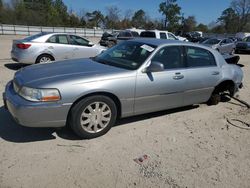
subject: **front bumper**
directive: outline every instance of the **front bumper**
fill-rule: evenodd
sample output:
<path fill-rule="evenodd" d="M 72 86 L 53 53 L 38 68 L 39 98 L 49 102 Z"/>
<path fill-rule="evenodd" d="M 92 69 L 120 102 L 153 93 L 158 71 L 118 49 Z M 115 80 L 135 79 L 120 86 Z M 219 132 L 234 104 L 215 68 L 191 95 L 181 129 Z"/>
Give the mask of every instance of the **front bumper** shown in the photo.
<path fill-rule="evenodd" d="M 23 98 L 17 94 L 14 91 L 12 82 L 9 82 L 6 86 L 5 92 L 3 95 L 4 104 L 6 108 L 10 113 L 17 123 L 28 127 L 62 127 L 66 125 L 67 114 L 68 114 L 71 105 L 69 104 L 66 105 L 58 103 L 52 102 L 54 103 L 46 102 L 48 103 L 40 102 L 34 102 L 28 101 Z"/>

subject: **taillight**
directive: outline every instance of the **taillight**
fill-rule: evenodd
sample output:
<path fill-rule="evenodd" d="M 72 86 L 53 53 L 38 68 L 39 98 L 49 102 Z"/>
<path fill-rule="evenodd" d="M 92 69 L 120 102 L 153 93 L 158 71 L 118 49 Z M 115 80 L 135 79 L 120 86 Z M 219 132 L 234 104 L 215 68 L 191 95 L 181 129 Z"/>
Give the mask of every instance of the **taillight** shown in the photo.
<path fill-rule="evenodd" d="M 22 49 L 27 49 L 32 45 L 30 44 L 25 44 L 19 43 L 21 44 L 16 44 L 17 48 Z"/>

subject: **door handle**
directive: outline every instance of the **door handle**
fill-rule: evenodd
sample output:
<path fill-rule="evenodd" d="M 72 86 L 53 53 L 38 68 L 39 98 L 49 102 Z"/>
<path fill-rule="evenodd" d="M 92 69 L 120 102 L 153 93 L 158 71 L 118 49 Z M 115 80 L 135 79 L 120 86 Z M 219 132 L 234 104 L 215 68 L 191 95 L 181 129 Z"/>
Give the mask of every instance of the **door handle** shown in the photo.
<path fill-rule="evenodd" d="M 179 80 L 184 78 L 184 75 L 178 74 L 172 77 L 174 78 L 172 79 Z"/>
<path fill-rule="evenodd" d="M 221 73 L 219 71 L 216 71 L 212 72 L 212 75 L 219 75 Z"/>
<path fill-rule="evenodd" d="M 74 48 L 74 50 L 79 50 L 79 48 Z"/>
<path fill-rule="evenodd" d="M 54 47 L 53 46 L 49 46 L 48 49 L 54 49 Z"/>

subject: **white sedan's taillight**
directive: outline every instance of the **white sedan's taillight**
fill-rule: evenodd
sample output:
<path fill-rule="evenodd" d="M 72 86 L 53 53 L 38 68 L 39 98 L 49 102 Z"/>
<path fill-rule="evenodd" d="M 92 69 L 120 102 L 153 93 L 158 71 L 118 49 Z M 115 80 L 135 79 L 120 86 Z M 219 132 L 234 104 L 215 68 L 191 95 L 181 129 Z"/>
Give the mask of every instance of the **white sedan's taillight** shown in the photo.
<path fill-rule="evenodd" d="M 20 49 L 28 49 L 31 45 L 32 44 L 27 44 L 20 43 L 16 44 L 16 47 Z"/>

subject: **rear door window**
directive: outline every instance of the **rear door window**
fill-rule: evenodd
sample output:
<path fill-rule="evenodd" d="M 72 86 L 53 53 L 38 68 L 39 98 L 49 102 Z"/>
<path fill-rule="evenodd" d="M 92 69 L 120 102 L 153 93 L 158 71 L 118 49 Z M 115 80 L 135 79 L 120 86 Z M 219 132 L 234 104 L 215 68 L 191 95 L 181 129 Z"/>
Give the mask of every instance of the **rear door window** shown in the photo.
<path fill-rule="evenodd" d="M 124 36 L 125 34 L 125 37 L 132 37 L 131 33 L 129 32 L 125 32 Z"/>
<path fill-rule="evenodd" d="M 138 32 L 133 31 L 131 32 L 133 36 L 134 37 L 139 37 L 139 36 Z"/>
<path fill-rule="evenodd" d="M 186 47 L 186 55 L 187 67 L 193 68 L 194 67 L 201 67 L 212 66 L 216 66 L 216 62 L 213 54 L 207 50 L 201 48 L 195 47 Z"/>
<path fill-rule="evenodd" d="M 167 39 L 166 33 L 160 32 L 160 39 Z"/>
<path fill-rule="evenodd" d="M 68 40 L 67 35 L 54 35 L 50 37 L 47 41 L 47 42 L 52 43 L 65 44 L 69 44 Z"/>
<path fill-rule="evenodd" d="M 119 37 L 126 37 L 126 36 L 125 32 L 120 32 L 118 36 Z"/>
<path fill-rule="evenodd" d="M 57 36 L 55 35 L 53 36 L 51 36 L 47 41 L 47 42 L 52 43 L 56 43 L 56 40 Z"/>

